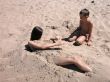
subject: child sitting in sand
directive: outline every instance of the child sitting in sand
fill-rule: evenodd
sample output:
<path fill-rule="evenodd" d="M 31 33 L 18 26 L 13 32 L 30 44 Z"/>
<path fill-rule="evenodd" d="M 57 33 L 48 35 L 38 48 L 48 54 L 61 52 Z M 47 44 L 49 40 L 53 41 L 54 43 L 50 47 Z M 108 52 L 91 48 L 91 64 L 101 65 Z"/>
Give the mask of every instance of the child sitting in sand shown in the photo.
<path fill-rule="evenodd" d="M 80 16 L 80 24 L 76 31 L 73 33 L 68 37 L 68 41 L 72 42 L 73 41 L 75 40 L 75 44 L 74 42 L 75 45 L 80 45 L 85 41 L 86 41 L 88 46 L 92 45 L 91 44 L 91 36 L 93 25 L 88 19 L 89 15 L 89 11 L 86 9 L 82 9 L 79 14 Z"/>
<path fill-rule="evenodd" d="M 41 41 L 37 42 L 34 42 L 34 40 L 39 40 L 41 38 L 43 31 L 40 27 L 35 27 L 32 32 L 31 37 L 31 41 L 28 42 L 28 44 L 31 48 L 32 50 L 33 48 L 40 49 L 47 49 L 54 46 L 58 46 L 62 44 L 61 39 L 59 42 L 59 40 L 55 43 L 48 43 L 48 44 Z M 53 59 L 56 65 L 63 65 L 74 64 L 75 65 L 80 69 L 85 72 L 87 72 L 92 71 L 90 67 L 89 69 L 89 66 L 85 63 L 82 61 L 81 62 L 81 58 L 75 56 L 73 57 L 66 57 L 60 56 L 58 57 L 57 57 Z"/>

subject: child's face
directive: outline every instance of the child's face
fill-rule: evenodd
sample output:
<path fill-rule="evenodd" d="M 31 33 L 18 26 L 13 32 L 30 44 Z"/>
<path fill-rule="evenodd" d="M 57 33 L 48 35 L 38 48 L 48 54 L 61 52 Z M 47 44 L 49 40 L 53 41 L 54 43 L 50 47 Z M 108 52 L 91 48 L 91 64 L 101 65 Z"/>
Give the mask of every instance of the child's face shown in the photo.
<path fill-rule="evenodd" d="M 87 19 L 89 17 L 87 16 L 80 15 L 80 19 L 83 20 Z"/>

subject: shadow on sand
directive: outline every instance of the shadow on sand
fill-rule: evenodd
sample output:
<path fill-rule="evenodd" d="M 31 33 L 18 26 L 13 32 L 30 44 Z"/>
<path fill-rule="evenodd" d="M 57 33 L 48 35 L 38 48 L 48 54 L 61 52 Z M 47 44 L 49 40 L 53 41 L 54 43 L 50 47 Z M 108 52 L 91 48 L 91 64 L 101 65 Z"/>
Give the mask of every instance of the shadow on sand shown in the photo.
<path fill-rule="evenodd" d="M 74 64 L 70 64 L 68 65 L 62 65 L 61 67 L 72 70 L 77 71 L 81 73 L 85 73 L 85 72 L 81 70 L 76 66 Z"/>

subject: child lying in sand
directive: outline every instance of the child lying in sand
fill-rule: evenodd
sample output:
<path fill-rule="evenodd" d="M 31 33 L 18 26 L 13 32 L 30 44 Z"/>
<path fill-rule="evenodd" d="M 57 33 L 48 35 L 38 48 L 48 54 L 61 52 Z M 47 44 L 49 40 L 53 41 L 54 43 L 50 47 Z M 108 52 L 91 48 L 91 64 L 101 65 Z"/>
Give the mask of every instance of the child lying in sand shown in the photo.
<path fill-rule="evenodd" d="M 61 41 L 60 37 L 56 37 L 55 39 L 51 39 L 51 41 L 47 40 L 43 40 L 43 41 L 38 39 L 42 38 L 41 37 L 43 32 L 42 28 L 41 28 L 37 26 L 37 27 L 34 28 L 31 34 L 31 39 L 28 43 L 29 46 L 32 50 L 37 49 L 47 49 L 52 47 L 61 45 L 63 41 Z"/>
<path fill-rule="evenodd" d="M 75 57 L 65 57 L 59 56 L 61 57 L 56 57 L 54 60 L 55 64 L 60 65 L 74 64 L 78 67 L 80 68 L 78 69 L 82 69 L 80 70 L 87 72 L 92 71 L 90 67 L 89 69 L 89 66 L 85 63 L 83 61 L 82 62 L 80 57 L 73 56 Z M 47 43 L 49 44 L 42 42 L 39 41 L 40 43 L 37 42 L 36 44 L 33 40 L 37 39 L 37 40 L 41 38 L 43 30 L 39 27 L 35 27 L 35 30 L 33 31 L 37 30 L 37 34 L 40 35 L 40 36 L 36 38 L 35 36 L 34 39 L 32 34 L 34 33 L 32 31 L 31 37 L 31 41 L 28 42 L 28 44 L 31 48 L 32 50 L 32 48 L 43 49 L 47 49 L 54 46 L 58 46 L 62 44 L 61 41 L 62 40 L 58 40 L 56 43 Z M 57 38 L 59 39 L 59 37 Z"/>
<path fill-rule="evenodd" d="M 71 37 L 67 38 L 69 39 L 67 40 L 71 42 L 75 40 L 75 44 L 77 45 L 81 45 L 84 41 L 86 41 L 88 46 L 92 45 L 91 44 L 91 36 L 93 24 L 92 25 L 91 21 L 88 20 L 89 15 L 89 11 L 86 9 L 82 9 L 84 10 L 81 10 L 79 14 L 80 16 L 80 24 L 76 31 L 77 32 L 71 33 L 73 34 L 69 36 Z"/>

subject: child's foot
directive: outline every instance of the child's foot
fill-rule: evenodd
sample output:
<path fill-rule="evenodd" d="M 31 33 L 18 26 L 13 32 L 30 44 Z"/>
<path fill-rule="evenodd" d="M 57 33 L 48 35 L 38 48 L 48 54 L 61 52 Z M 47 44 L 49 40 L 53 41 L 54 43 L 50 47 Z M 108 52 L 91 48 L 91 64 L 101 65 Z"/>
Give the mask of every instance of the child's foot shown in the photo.
<path fill-rule="evenodd" d="M 92 70 L 87 64 L 82 61 L 80 61 L 79 64 L 79 68 L 84 71 L 87 72 L 91 72 Z"/>
<path fill-rule="evenodd" d="M 86 72 L 91 72 L 93 70 L 84 62 L 83 62 L 81 57 L 73 57 L 73 59 L 77 61 L 76 63 L 76 67 L 77 65 L 79 68 L 80 69 Z"/>

